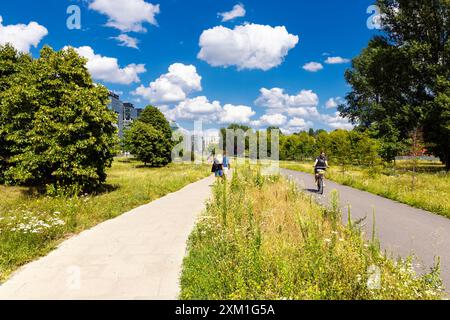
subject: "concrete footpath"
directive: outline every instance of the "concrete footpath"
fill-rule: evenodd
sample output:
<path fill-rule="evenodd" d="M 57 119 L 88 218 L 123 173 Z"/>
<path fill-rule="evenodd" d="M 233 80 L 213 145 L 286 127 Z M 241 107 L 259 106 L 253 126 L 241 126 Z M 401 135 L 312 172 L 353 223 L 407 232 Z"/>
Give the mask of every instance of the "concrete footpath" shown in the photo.
<path fill-rule="evenodd" d="M 55 250 L 48 255 L 23 267 L 8 281 L 0 287 L 0 299 L 100 299 L 104 300 L 115 299 L 129 299 L 172 300 L 177 299 L 179 292 L 179 278 L 188 238 L 200 213 L 204 210 L 206 201 L 211 197 L 211 186 L 214 182 L 213 176 L 187 186 L 183 189 L 126 213 L 112 220 L 107 221 L 64 242 Z"/>

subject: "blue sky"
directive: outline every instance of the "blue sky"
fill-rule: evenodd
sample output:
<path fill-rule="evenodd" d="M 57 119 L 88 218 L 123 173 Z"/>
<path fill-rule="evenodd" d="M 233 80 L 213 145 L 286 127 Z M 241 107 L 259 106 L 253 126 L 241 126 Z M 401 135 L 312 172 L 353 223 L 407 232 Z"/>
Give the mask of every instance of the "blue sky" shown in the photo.
<path fill-rule="evenodd" d="M 95 80 L 120 93 L 122 100 L 133 102 L 138 108 L 151 104 L 157 105 L 171 118 L 186 128 L 191 128 L 194 120 L 203 120 L 206 128 L 220 128 L 231 122 L 239 122 L 260 128 L 278 124 L 286 133 L 311 128 L 320 129 L 351 128 L 345 120 L 337 116 L 334 106 L 349 90 L 344 79 L 344 72 L 351 65 L 346 61 L 357 55 L 377 32 L 366 27 L 370 15 L 367 10 L 374 0 L 326 0 L 322 1 L 262 0 L 188 0 L 48 0 L 44 1 L 18 0 L 0 3 L 0 43 L 13 42 L 20 50 L 29 51 L 36 57 L 43 45 L 47 44 L 58 50 L 70 45 L 90 60 L 89 68 Z M 70 30 L 65 23 L 69 16 L 66 11 L 70 5 L 79 5 L 81 29 Z M 310 62 L 322 69 L 311 72 L 302 68 Z M 119 36 L 127 39 L 128 46 L 117 40 Z M 331 57 L 332 65 L 324 62 Z"/>

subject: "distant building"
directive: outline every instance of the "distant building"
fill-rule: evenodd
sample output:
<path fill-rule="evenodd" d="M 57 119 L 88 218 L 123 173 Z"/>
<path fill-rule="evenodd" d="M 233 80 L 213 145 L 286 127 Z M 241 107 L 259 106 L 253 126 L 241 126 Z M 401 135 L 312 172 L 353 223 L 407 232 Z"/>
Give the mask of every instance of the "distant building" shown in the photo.
<path fill-rule="evenodd" d="M 117 114 L 117 121 L 116 126 L 118 129 L 120 139 L 124 137 L 124 130 L 130 126 L 139 116 L 142 111 L 141 109 L 136 109 L 132 103 L 127 102 L 125 103 L 121 101 L 119 95 L 118 95 L 110 91 L 109 96 L 111 100 L 110 104 L 108 106 L 109 109 L 113 111 Z"/>
<path fill-rule="evenodd" d="M 139 118 L 144 110 L 145 109 L 136 109 L 137 113 L 137 118 Z"/>
<path fill-rule="evenodd" d="M 177 123 L 174 121 L 169 120 L 169 124 L 172 131 L 173 132 L 178 131 L 180 128 L 181 130 L 181 128 L 178 123 Z"/>
<path fill-rule="evenodd" d="M 213 145 L 219 145 L 220 141 L 220 136 L 216 135 L 209 135 L 205 134 L 203 138 L 204 143 L 206 146 Z"/>

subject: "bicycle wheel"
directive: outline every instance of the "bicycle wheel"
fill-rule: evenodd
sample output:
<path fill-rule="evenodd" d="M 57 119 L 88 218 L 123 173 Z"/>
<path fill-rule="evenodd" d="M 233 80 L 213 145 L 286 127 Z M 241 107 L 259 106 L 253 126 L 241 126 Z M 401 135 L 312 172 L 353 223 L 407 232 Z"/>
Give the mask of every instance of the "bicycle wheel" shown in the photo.
<path fill-rule="evenodd" d="M 324 190 L 323 182 L 323 178 L 321 175 L 318 180 L 318 192 L 319 194 L 323 194 Z"/>

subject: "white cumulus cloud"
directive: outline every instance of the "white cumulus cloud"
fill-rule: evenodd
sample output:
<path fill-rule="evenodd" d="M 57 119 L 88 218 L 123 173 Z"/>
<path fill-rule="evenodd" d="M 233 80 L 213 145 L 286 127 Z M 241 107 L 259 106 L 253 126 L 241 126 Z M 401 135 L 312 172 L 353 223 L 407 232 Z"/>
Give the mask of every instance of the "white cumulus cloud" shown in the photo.
<path fill-rule="evenodd" d="M 354 128 L 354 125 L 349 122 L 348 119 L 346 119 L 340 116 L 339 112 L 335 112 L 334 114 L 330 115 L 322 115 L 322 120 L 330 127 L 334 129 L 338 129 L 351 130 Z"/>
<path fill-rule="evenodd" d="M 320 114 L 317 108 L 318 107 L 297 107 L 295 108 L 291 108 L 287 109 L 287 114 L 290 116 L 297 116 L 306 118 L 311 119 L 316 119 L 320 117 Z"/>
<path fill-rule="evenodd" d="M 87 46 L 83 46 L 78 48 L 74 48 L 78 54 L 88 60 L 87 67 L 91 75 L 94 79 L 117 84 L 128 84 L 140 82 L 139 74 L 146 72 L 145 64 L 130 64 L 122 68 L 119 65 L 117 58 L 107 57 L 95 53 L 91 47 Z"/>
<path fill-rule="evenodd" d="M 321 63 L 315 62 L 308 62 L 310 63 L 306 63 L 303 67 L 304 70 L 311 72 L 315 72 L 319 71 L 323 69 L 323 65 Z"/>
<path fill-rule="evenodd" d="M 284 132 L 289 133 L 298 132 L 313 127 L 315 125 L 329 127 L 333 129 L 346 129 L 351 130 L 354 126 L 346 119 L 341 117 L 338 112 L 330 114 L 323 114 L 318 111 L 319 99 L 318 95 L 311 90 L 302 90 L 296 95 L 288 95 L 283 88 L 274 88 L 270 89 L 262 88 L 260 91 L 260 95 L 254 103 L 258 106 L 267 108 L 267 114 L 262 117 L 258 120 L 251 123 L 256 126 L 279 126 Z M 343 100 L 339 96 L 328 100 L 326 104 L 327 108 L 335 108 Z"/>
<path fill-rule="evenodd" d="M 223 107 L 223 111 L 220 115 L 219 122 L 231 124 L 232 123 L 246 124 L 250 122 L 250 118 L 256 114 L 251 107 L 240 105 L 234 106 L 236 105 L 227 104 Z"/>
<path fill-rule="evenodd" d="M 327 101 L 325 105 L 326 108 L 329 109 L 337 108 L 342 102 L 342 98 L 341 97 L 337 97 L 335 98 L 331 98 L 328 100 Z"/>
<path fill-rule="evenodd" d="M 218 26 L 204 31 L 200 38 L 199 44 L 201 48 L 197 58 L 205 61 L 211 65 L 216 67 L 221 66 L 225 67 L 236 66 L 239 70 L 248 69 L 260 69 L 265 71 L 275 67 L 281 64 L 291 48 L 292 49 L 298 44 L 299 40 L 298 36 L 289 34 L 284 26 L 273 27 L 265 25 L 251 24 L 246 24 L 230 29 L 222 26 Z"/>
<path fill-rule="evenodd" d="M 268 126 L 276 127 L 280 127 L 286 124 L 287 120 L 287 118 L 285 115 L 278 113 L 274 114 L 266 114 L 260 117 L 259 120 L 253 121 L 252 124 L 253 125 L 257 127 Z"/>
<path fill-rule="evenodd" d="M 120 42 L 120 46 L 130 47 L 131 48 L 138 49 L 138 46 L 139 40 L 126 34 L 121 34 L 118 36 L 112 38 Z"/>
<path fill-rule="evenodd" d="M 330 64 L 344 64 L 350 62 L 350 60 L 345 58 L 343 58 L 339 56 L 335 57 L 328 57 L 325 62 L 325 63 Z"/>
<path fill-rule="evenodd" d="M 219 14 L 222 18 L 222 22 L 224 22 L 232 20 L 239 17 L 243 17 L 246 15 L 246 11 L 244 5 L 242 4 L 236 4 L 231 11 L 220 13 Z"/>
<path fill-rule="evenodd" d="M 199 96 L 194 98 L 190 98 L 182 101 L 172 109 L 166 107 L 164 110 L 165 115 L 170 119 L 174 121 L 187 120 L 200 120 L 209 123 L 215 123 L 226 124 L 235 123 L 246 124 L 250 122 L 250 119 L 255 113 L 250 106 L 226 104 L 223 108 L 219 101 L 210 101 L 206 96 Z"/>
<path fill-rule="evenodd" d="M 41 40 L 48 34 L 48 30 L 43 26 L 35 22 L 31 22 L 27 25 L 25 24 L 7 25 L 3 26 L 3 18 L 4 17 L 0 16 L 0 45 L 5 45 L 3 44 L 9 43 L 15 47 L 19 51 L 27 53 L 30 51 L 31 46 L 37 47 Z"/>
<path fill-rule="evenodd" d="M 142 85 L 132 92 L 132 94 L 144 97 L 152 104 L 160 105 L 176 103 L 186 100 L 188 96 L 191 92 L 200 91 L 202 90 L 201 82 L 202 78 L 197 72 L 196 66 L 190 65 L 185 65 L 181 63 L 175 63 L 170 66 L 167 73 L 162 75 L 147 87 Z"/>
<path fill-rule="evenodd" d="M 292 118 L 288 123 L 289 128 L 290 127 L 299 128 L 305 129 L 310 127 L 313 125 L 312 122 L 308 121 L 308 122 L 301 118 L 300 118 L 294 117 L 296 118 Z"/>
<path fill-rule="evenodd" d="M 143 24 L 145 23 L 149 23 L 153 25 L 158 25 L 155 16 L 160 13 L 160 8 L 159 4 L 154 5 L 143 0 L 94 0 L 89 4 L 89 8 L 107 16 L 108 18 L 107 26 L 121 30 L 123 32 L 147 32 Z"/>
<path fill-rule="evenodd" d="M 260 95 L 254 103 L 259 106 L 269 108 L 269 113 L 273 112 L 280 113 L 286 113 L 292 116 L 298 116 L 310 118 L 317 117 L 319 114 L 317 107 L 319 103 L 319 96 L 311 90 L 302 90 L 296 95 L 290 95 L 284 92 L 284 89 L 278 88 L 269 89 L 263 88 L 260 91 Z"/>
<path fill-rule="evenodd" d="M 216 101 L 210 102 L 207 97 L 203 96 L 199 96 L 191 99 L 186 99 L 185 101 L 181 101 L 176 107 L 172 109 L 167 111 L 167 113 L 173 121 L 184 120 L 199 120 L 208 121 L 216 119 L 216 114 L 220 113 L 222 110 L 220 102 Z"/>
<path fill-rule="evenodd" d="M 281 127 L 281 131 L 285 134 L 290 134 L 297 133 L 303 131 L 305 131 L 314 126 L 313 122 L 309 121 L 306 121 L 306 120 L 302 118 L 295 117 L 291 119 L 290 119 L 288 123 L 285 126 Z"/>

